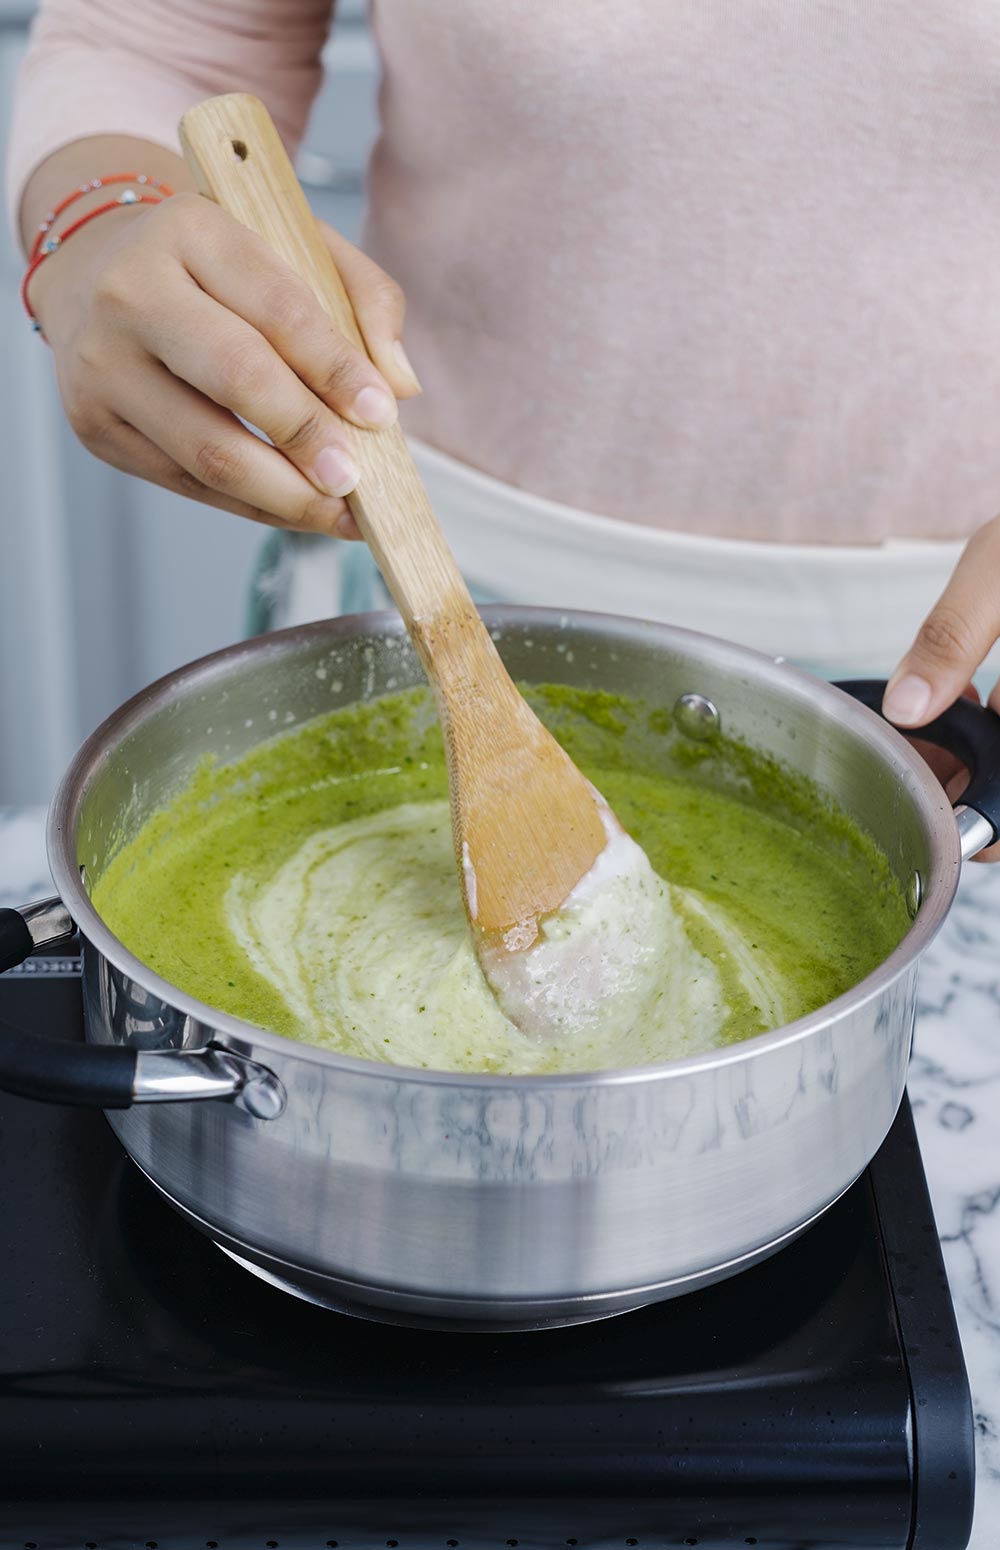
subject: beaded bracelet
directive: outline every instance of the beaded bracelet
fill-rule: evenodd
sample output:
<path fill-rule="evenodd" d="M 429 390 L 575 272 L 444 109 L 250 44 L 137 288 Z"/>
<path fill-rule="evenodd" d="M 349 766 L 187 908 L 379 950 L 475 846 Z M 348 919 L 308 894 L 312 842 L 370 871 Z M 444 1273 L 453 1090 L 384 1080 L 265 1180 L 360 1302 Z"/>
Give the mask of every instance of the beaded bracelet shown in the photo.
<path fill-rule="evenodd" d="M 164 197 L 170 197 L 174 191 L 166 184 L 144 173 L 129 173 L 114 174 L 86 181 L 61 200 L 45 218 L 38 229 L 29 258 L 33 260 L 39 253 L 46 234 L 57 219 L 68 207 L 85 195 L 106 186 L 124 183 L 147 186 L 157 191 Z"/>
<path fill-rule="evenodd" d="M 79 186 L 57 204 L 40 225 L 31 249 L 28 266 L 21 284 L 21 300 L 35 331 L 41 331 L 28 297 L 28 286 L 38 268 L 76 232 L 91 221 L 115 208 L 140 204 L 159 204 L 163 198 L 171 197 L 174 191 L 166 184 L 143 173 L 120 173 L 90 180 Z M 86 194 L 107 186 L 122 183 L 137 184 L 154 188 L 157 194 L 138 193 L 132 188 L 91 210 L 56 235 L 47 235 L 60 215 L 75 202 Z"/>

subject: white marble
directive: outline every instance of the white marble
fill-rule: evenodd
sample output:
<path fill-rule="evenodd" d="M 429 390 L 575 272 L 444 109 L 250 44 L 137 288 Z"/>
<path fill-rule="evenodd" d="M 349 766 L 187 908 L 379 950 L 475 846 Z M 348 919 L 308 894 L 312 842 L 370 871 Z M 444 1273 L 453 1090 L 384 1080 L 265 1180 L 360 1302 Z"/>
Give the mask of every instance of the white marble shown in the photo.
<path fill-rule="evenodd" d="M 938 939 L 928 951 L 922 969 L 919 1012 L 909 1089 L 952 1288 L 972 1388 L 977 1438 L 977 1507 L 971 1550 L 995 1550 L 1000 1512 L 1000 866 L 968 865 L 955 904 Z M 0 905 L 23 903 L 51 892 L 44 850 L 44 808 L 0 810 Z"/>
<path fill-rule="evenodd" d="M 955 904 L 939 936 L 925 956 L 921 974 L 915 1042 L 908 1086 L 955 1304 L 971 1384 L 976 1427 L 977 1497 L 972 1550 L 995 1550 L 1000 1520 L 1000 1109 L 1000 865 L 968 864 Z"/>

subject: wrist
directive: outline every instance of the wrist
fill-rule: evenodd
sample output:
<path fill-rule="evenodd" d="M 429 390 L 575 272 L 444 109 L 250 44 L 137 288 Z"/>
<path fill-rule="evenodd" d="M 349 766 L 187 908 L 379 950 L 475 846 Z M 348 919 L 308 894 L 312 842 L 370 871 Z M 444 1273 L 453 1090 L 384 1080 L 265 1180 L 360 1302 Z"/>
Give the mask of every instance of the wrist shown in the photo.
<path fill-rule="evenodd" d="M 60 325 L 66 311 L 74 309 L 76 299 L 87 292 L 94 276 L 108 256 L 128 235 L 136 221 L 140 221 L 151 212 L 151 205 L 124 205 L 88 222 L 36 268 L 28 283 L 26 297 L 42 333 L 49 338 Z M 107 202 L 107 192 L 98 189 L 95 195 L 89 194 L 72 208 L 75 220 Z"/>
<path fill-rule="evenodd" d="M 92 271 L 105 251 L 111 251 L 133 221 L 148 213 L 149 205 L 112 209 L 88 221 L 86 217 L 130 187 L 137 195 L 159 193 L 164 185 L 175 191 L 190 191 L 193 181 L 183 160 L 174 152 L 152 142 L 125 136 L 94 136 L 71 142 L 38 166 L 24 189 L 19 219 L 28 266 L 44 241 L 74 231 L 34 269 L 24 287 L 25 298 L 45 332 L 50 325 L 42 321 L 39 306 L 52 315 L 60 298 L 76 292 L 80 276 Z"/>
<path fill-rule="evenodd" d="M 177 154 L 151 142 L 120 136 L 93 136 L 72 142 L 43 162 L 32 175 L 22 195 L 19 223 L 25 255 L 29 255 L 40 227 L 66 197 L 103 175 L 130 170 L 146 174 L 148 178 L 166 183 L 177 192 L 193 190 L 193 180 L 184 162 Z M 81 213 L 101 202 L 101 190 L 88 190 L 71 208 Z M 67 212 L 59 224 L 71 218 Z"/>

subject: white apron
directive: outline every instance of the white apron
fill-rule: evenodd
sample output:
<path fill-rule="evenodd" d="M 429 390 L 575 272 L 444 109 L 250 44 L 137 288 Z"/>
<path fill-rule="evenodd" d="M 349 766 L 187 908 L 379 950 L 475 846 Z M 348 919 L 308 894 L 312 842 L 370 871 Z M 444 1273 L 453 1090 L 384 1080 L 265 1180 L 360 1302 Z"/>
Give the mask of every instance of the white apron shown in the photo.
<path fill-rule="evenodd" d="M 796 662 L 825 677 L 886 676 L 893 668 L 945 584 L 961 552 L 963 543 L 901 540 L 861 547 L 738 541 L 669 532 L 578 511 L 499 482 L 412 438 L 410 445 L 445 533 L 477 601 L 507 601 L 604 612 L 665 622 L 717 636 Z M 257 577 L 250 632 L 392 605 L 365 546 L 313 536 L 279 534 L 272 538 Z M 990 687 L 1000 669 L 1000 654 L 993 652 L 998 665 L 981 676 Z"/>

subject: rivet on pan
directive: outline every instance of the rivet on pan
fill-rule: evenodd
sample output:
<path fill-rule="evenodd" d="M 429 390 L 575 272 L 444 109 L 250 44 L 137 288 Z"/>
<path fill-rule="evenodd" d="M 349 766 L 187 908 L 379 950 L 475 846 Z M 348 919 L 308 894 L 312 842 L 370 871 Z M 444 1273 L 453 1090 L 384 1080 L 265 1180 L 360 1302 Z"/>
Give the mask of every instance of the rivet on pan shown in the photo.
<path fill-rule="evenodd" d="M 715 736 L 720 728 L 720 714 L 714 703 L 706 697 L 697 693 L 688 693 L 680 696 L 675 703 L 674 711 L 678 726 L 681 732 L 693 740 L 706 741 Z"/>
<path fill-rule="evenodd" d="M 262 1070 L 259 1075 L 253 1076 L 240 1091 L 236 1102 L 254 1117 L 263 1120 L 272 1120 L 280 1117 L 286 1107 L 286 1094 L 283 1085 L 272 1073 Z"/>
<path fill-rule="evenodd" d="M 906 895 L 906 903 L 909 915 L 911 919 L 915 918 L 919 909 L 922 898 L 923 886 L 921 875 L 919 871 L 914 871 L 907 888 Z"/>

